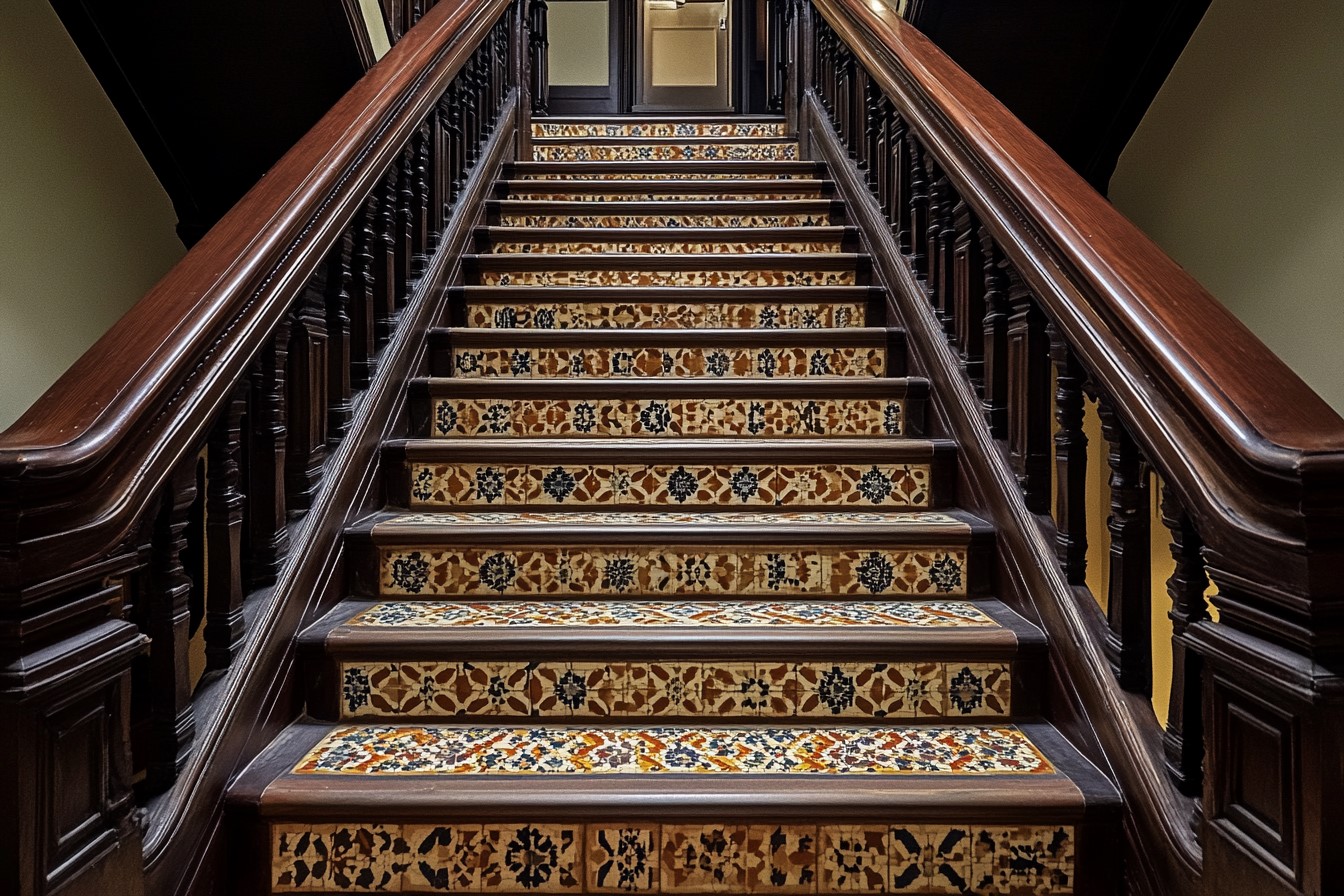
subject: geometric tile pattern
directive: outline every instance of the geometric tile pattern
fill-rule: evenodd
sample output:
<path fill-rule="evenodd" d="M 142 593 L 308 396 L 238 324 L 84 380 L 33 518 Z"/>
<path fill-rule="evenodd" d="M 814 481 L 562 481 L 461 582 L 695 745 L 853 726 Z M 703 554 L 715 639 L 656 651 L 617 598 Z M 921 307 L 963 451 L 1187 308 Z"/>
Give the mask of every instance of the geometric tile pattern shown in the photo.
<path fill-rule="evenodd" d="M 1074 832 L 1071 826 L 926 824 L 745 824 L 733 821 L 689 824 L 629 821 L 577 823 L 537 822 L 363 824 L 350 822 L 272 825 L 272 885 L 274 892 L 429 892 L 621 894 L 775 893 L 832 896 L 854 893 L 891 894 L 1031 894 L 1063 896 L 1074 893 Z"/>
<path fill-rule="evenodd" d="M 998 623 L 972 603 L 957 600 L 821 601 L 792 600 L 785 602 L 743 601 L 618 601 L 513 600 L 481 603 L 412 601 L 379 603 L 358 612 L 344 626 L 413 627 L 619 626 L 841 626 L 914 627 L 927 628 L 998 627 Z"/>
<path fill-rule="evenodd" d="M 534 144 L 533 161 L 674 161 L 707 160 L 734 161 L 797 160 L 799 148 L 794 143 L 691 144 L 670 144 Z"/>
<path fill-rule="evenodd" d="M 1011 672 L 1007 663 L 881 662 L 793 662 L 774 660 L 735 662 L 708 660 L 585 662 L 554 661 L 454 661 L 408 660 L 395 662 L 350 662 L 342 664 L 342 718 L 381 716 L 635 717 L 757 717 L 773 719 L 920 719 L 1003 717 L 1011 714 Z"/>
<path fill-rule="evenodd" d="M 516 179 L 531 181 L 578 181 L 601 180 L 626 181 L 661 180 L 694 181 L 746 180 L 777 180 L 816 179 L 816 172 L 760 171 L 690 170 L 645 171 L 626 167 L 614 167 L 610 172 L 570 171 L 559 170 L 543 171 L 522 171 L 515 174 Z"/>
<path fill-rule="evenodd" d="M 816 329 L 864 326 L 866 314 L 865 305 L 856 303 L 783 303 L 767 302 L 723 304 L 719 303 L 634 301 L 620 302 L 558 304 L 552 303 L 505 304 L 475 303 L 468 306 L 467 326 L 477 328 L 566 330 L 577 329 L 666 328 L 673 329 L 744 328 L 785 329 Z"/>
<path fill-rule="evenodd" d="M 771 348 L 630 347 L 618 348 L 576 347 L 457 349 L 453 351 L 453 377 L 563 378 L 568 377 L 739 377 L 772 378 L 820 376 L 846 376 L 881 377 L 886 371 L 886 351 L 879 347 Z"/>
<path fill-rule="evenodd" d="M 597 210 L 574 213 L 562 213 L 534 208 L 528 211 L 502 211 L 498 223 L 502 226 L 531 227 L 628 227 L 651 228 L 682 227 L 739 227 L 772 228 L 825 226 L 833 224 L 830 211 L 818 212 L 796 211 L 723 212 L 690 210 L 683 207 L 654 214 L 644 213 L 623 213 Z"/>
<path fill-rule="evenodd" d="M 664 525 L 681 526 L 820 523 L 832 526 L 852 526 L 864 531 L 877 524 L 894 532 L 914 527 L 924 529 L 939 527 L 946 531 L 936 534 L 940 537 L 963 535 L 969 531 L 969 523 L 948 514 L 931 511 L 892 513 L 863 510 L 819 510 L 804 511 L 757 511 L 747 510 L 722 512 L 674 511 L 573 512 L 562 515 L 524 510 L 476 510 L 397 514 L 381 520 L 373 526 L 375 534 L 414 534 L 426 526 L 439 527 L 450 523 L 543 526 L 574 524 Z M 674 498 L 681 493 L 682 487 L 691 488 L 695 483 L 673 475 L 670 487 Z"/>
<path fill-rule="evenodd" d="M 384 548 L 381 553 L 380 594 L 388 596 L 527 595 L 752 595 L 789 594 L 886 596 L 925 595 L 965 596 L 965 549 L 926 548 L 857 550 L 834 547 L 791 547 L 774 549 L 756 545 L 689 546 L 613 546 L 523 548 Z"/>
<path fill-rule="evenodd" d="M 695 397 L 656 399 L 618 398 L 484 398 L 454 397 L 433 400 L 433 436 L 589 437 L 594 436 L 673 437 L 759 436 L 764 437 L 875 437 L 904 435 L 904 399 L 860 398 L 745 398 Z"/>
<path fill-rule="evenodd" d="M 800 185 L 791 188 L 759 186 L 752 188 L 750 196 L 743 196 L 741 188 L 726 185 L 722 192 L 697 190 L 693 195 L 669 192 L 666 188 L 641 189 L 609 183 L 604 188 L 579 190 L 529 188 L 521 186 L 509 187 L 508 199 L 524 201 L 605 202 L 622 201 L 673 201 L 690 199 L 694 201 L 785 201 L 803 198 L 820 198 L 820 187 Z M 727 252 L 800 252 L 814 253 L 839 251 L 839 238 L 817 242 L 788 241 L 786 233 L 778 240 L 726 241 L 722 238 L 703 242 L 690 240 L 673 244 L 643 241 L 611 244 L 606 242 L 565 244 L 546 243 L 532 244 L 530 249 L 503 248 L 518 244 L 509 242 L 493 243 L 492 252 L 542 251 L 561 252 L 612 252 L 685 252 L 704 253 Z M 629 248 L 592 248 L 592 246 L 624 245 Z M 589 248 L 569 249 L 570 245 Z"/>
<path fill-rule="evenodd" d="M 385 775 L 599 775 L 604 774 L 870 776 L 901 775 L 985 776 L 1053 774 L 1054 768 L 1023 732 L 1014 726 L 822 727 L 599 727 L 537 726 L 527 728 L 471 726 L 341 726 L 332 730 L 295 766 L 294 774 Z"/>
<path fill-rule="evenodd" d="M 774 287 L 849 286 L 856 284 L 855 270 L 812 270 L 781 265 L 758 269 L 718 265 L 686 270 L 659 270 L 653 267 L 633 269 L 602 269 L 564 268 L 558 257 L 556 269 L 510 271 L 485 269 L 478 274 L 479 284 L 487 286 L 695 286 L 721 287 L 744 286 Z"/>
<path fill-rule="evenodd" d="M 787 123 L 782 121 L 748 122 L 635 122 L 623 123 L 557 122 L 534 122 L 532 126 L 532 135 L 537 138 L 562 138 L 639 137 L 662 138 L 676 137 L 767 138 L 787 136 Z"/>
<path fill-rule="evenodd" d="M 917 508 L 929 506 L 929 464 L 742 464 L 704 463 L 655 465 L 554 463 L 545 465 L 461 463 L 457 464 L 410 464 L 411 507 L 456 506 L 600 506 L 629 505 L 726 506 L 796 506 Z"/>

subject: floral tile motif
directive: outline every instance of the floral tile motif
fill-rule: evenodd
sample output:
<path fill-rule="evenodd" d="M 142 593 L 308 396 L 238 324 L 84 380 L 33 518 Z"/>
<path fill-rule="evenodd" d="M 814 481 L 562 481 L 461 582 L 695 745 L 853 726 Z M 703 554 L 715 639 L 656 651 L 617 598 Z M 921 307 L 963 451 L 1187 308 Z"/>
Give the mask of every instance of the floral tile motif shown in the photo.
<path fill-rule="evenodd" d="M 781 201 L 821 198 L 820 187 L 800 184 L 793 187 L 754 186 L 746 190 L 739 186 L 720 191 L 697 189 L 693 192 L 670 192 L 666 188 L 645 190 L 612 184 L 606 188 L 588 189 L 538 188 L 514 187 L 509 189 L 508 198 L 521 201 L 606 202 L 621 201 L 647 202 L 652 201 Z M 838 240 L 822 243 L 775 243 L 786 248 L 773 249 L 751 248 L 752 243 L 696 242 L 680 243 L 693 252 L 758 251 L 790 251 L 813 252 L 837 251 Z M 499 248 L 510 243 L 495 243 L 494 252 L 525 251 L 548 251 L 541 247 L 557 245 L 553 243 L 544 243 L 530 250 Z M 674 251 L 669 249 L 579 249 L 575 252 L 626 251 Z M 829 248 L 797 248 L 809 245 L 828 246 Z M 568 251 L 552 247 L 549 251 Z M 744 246 L 748 248 L 728 248 L 733 246 Z M 655 243 L 656 247 L 667 243 Z"/>
<path fill-rule="evenodd" d="M 779 553 L 751 546 L 681 547 L 675 550 L 653 546 L 584 546 L 562 551 L 554 549 L 438 548 L 387 548 L 382 551 L 380 594 L 388 596 L 605 595 L 782 594 L 930 595 L 965 596 L 966 551 L 962 549 L 932 549 L 849 551 L 837 548 L 790 549 Z"/>
<path fill-rule="evenodd" d="M 625 626 L 729 626 L 748 625 L 844 627 L 860 626 L 901 627 L 998 627 L 998 623 L 970 602 L 952 600 L 931 600 L 812 602 L 800 599 L 783 602 L 741 601 L 573 601 L 557 600 L 539 601 L 516 600 L 486 603 L 383 602 L 361 611 L 344 624 L 361 627 Z"/>
<path fill-rule="evenodd" d="M 626 214 L 596 211 L 577 213 L 562 213 L 533 210 L 523 211 L 504 210 L 500 212 L 499 226 L 564 228 L 583 227 L 623 228 L 711 227 L 730 228 L 775 228 L 828 226 L 833 224 L 831 213 L 827 211 L 766 211 L 743 213 L 729 213 L 688 209 L 683 205 L 655 214 Z"/>
<path fill-rule="evenodd" d="M 1011 675 L 1009 663 L 971 663 L 967 664 L 948 664 L 945 673 L 945 689 L 948 714 L 952 716 L 1000 716 L 1005 714 L 1011 699 Z"/>
<path fill-rule="evenodd" d="M 526 270 L 514 271 L 489 269 L 489 263 L 477 276 L 481 286 L 616 286 L 647 287 L 651 286 L 726 287 L 738 286 L 775 287 L 853 286 L 857 283 L 855 270 L 812 270 L 801 268 L 762 269 L 708 265 L 701 269 L 676 270 L 638 269 L 605 269 L 559 268 L 552 270 Z"/>
<path fill-rule="evenodd" d="M 458 378 L 504 377 L 508 378 L 631 377 L 783 378 L 821 376 L 883 377 L 886 369 L 886 350 L 874 347 L 804 348 L 769 348 L 633 347 L 625 348 L 515 348 L 459 349 L 453 352 L 453 377 Z"/>
<path fill-rule="evenodd" d="M 540 138 L 648 137 L 655 138 L 688 137 L 767 138 L 788 136 L 787 123 L 782 121 L 748 122 L 643 122 L 617 123 L 556 122 L 534 121 L 532 125 L 533 137 Z"/>
<path fill-rule="evenodd" d="M 537 161 L 652 161 L 733 160 L 795 160 L 799 157 L 797 145 L 792 143 L 743 143 L 737 144 L 688 143 L 680 144 L 533 144 L 533 159 Z"/>
<path fill-rule="evenodd" d="M 397 671 L 388 691 L 353 692 L 345 687 L 341 718 L 414 716 L 437 717 L 503 716 L 524 717 L 725 717 L 909 719 L 1010 716 L 1010 665 L 994 664 L 997 695 L 968 712 L 947 695 L 946 684 L 970 666 L 964 663 L 807 662 L 761 661 L 726 663 L 710 660 L 642 660 L 592 663 L 507 661 L 481 662 L 406 661 L 391 666 Z M 341 664 L 343 680 L 370 679 L 387 664 L 355 662 Z"/>
<path fill-rule="evenodd" d="M 542 303 L 515 304 L 473 303 L 467 308 L 467 326 L 477 328 L 532 329 L 605 329 L 650 328 L 693 329 L 733 327 L 779 329 L 820 329 L 866 325 L 865 305 L 854 303 L 698 303 L 634 302 L 630 303 L 586 303 L 564 304 Z"/>
<path fill-rule="evenodd" d="M 477 399 L 453 397 L 433 400 L 431 435 L 438 437 L 510 436 L 515 437 L 587 437 L 604 436 L 659 437 L 714 437 L 728 435 L 748 435 L 769 438 L 830 436 L 835 437 L 893 437 L 905 435 L 905 399 L 841 398 L 763 398 L 575 399 L 553 398 L 521 399 Z"/>
<path fill-rule="evenodd" d="M 943 774 L 971 776 L 1052 774 L 1053 767 L 1021 731 L 1015 727 L 819 728 L 650 727 L 645 728 L 526 727 L 336 727 L 296 766 L 294 774 L 472 775 L 667 774 L 931 775 Z"/>
<path fill-rule="evenodd" d="M 902 894 L 1031 894 L 1065 896 L 1072 894 L 1075 862 L 1072 827 L 1020 826 L 988 827 L 962 824 L 882 825 L 747 825 L 731 822 L 665 825 L 655 822 L 633 821 L 618 823 L 369 824 L 353 822 L 271 825 L 273 892 L 520 892 L 813 894 L 831 896 L 854 892 Z"/>
<path fill-rule="evenodd" d="M 517 175 L 518 179 L 538 181 L 557 181 L 608 179 L 619 181 L 665 180 L 693 181 L 734 180 L 774 180 L 815 179 L 815 173 L 810 172 L 772 171 L 732 171 L 713 166 L 705 170 L 689 170 L 643 171 L 625 167 L 614 167 L 612 171 L 594 174 L 590 171 L 571 171 L 559 170 L 522 172 Z"/>
<path fill-rule="evenodd" d="M 550 513 L 531 510 L 482 509 L 457 511 L 452 510 L 398 514 L 377 522 L 372 529 L 378 535 L 421 531 L 426 527 L 436 528 L 448 525 L 493 524 L 515 526 L 550 526 L 569 524 L 602 524 L 682 526 L 776 524 L 818 524 L 861 528 L 881 526 L 894 530 L 912 528 L 945 530 L 942 535 L 967 535 L 970 525 L 957 517 L 937 511 L 920 511 L 897 513 L 862 510 L 830 510 L 766 511 L 736 510 L 715 512 L 687 510 L 651 511 L 635 510 L 615 512 L 577 511 L 560 516 Z M 695 484 L 686 479 L 684 486 L 672 485 L 669 490 L 680 494 Z M 695 470 L 679 464 L 671 472 Z"/>

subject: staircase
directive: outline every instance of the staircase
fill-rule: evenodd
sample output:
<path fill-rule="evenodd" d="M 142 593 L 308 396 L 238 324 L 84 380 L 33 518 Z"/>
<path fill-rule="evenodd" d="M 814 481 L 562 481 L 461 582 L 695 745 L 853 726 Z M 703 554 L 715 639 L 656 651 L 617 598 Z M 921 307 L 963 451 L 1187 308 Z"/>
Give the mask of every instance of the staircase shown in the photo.
<path fill-rule="evenodd" d="M 429 334 L 430 377 L 409 383 L 414 437 L 385 445 L 388 508 L 349 530 L 350 597 L 300 635 L 308 716 L 278 737 L 234 784 L 230 796 L 242 892 L 1103 894 L 1118 892 L 1119 797 L 1106 779 L 1043 718 L 1048 652 L 1041 630 L 993 596 L 994 534 L 988 523 L 956 508 L 956 445 L 927 435 L 928 381 L 906 375 L 905 345 L 822 165 L 800 161 L 781 120 L 548 122 L 534 125 L 535 161 L 508 165 L 489 200 L 446 327 Z"/>

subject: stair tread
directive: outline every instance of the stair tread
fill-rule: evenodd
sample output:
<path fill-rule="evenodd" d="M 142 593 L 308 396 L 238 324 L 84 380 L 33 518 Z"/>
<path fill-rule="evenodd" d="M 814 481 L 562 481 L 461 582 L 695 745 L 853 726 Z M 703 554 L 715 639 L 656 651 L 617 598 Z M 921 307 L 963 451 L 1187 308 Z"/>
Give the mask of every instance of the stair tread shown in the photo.
<path fill-rule="evenodd" d="M 900 334 L 904 331 L 879 327 L 842 327 L 807 330 L 786 330 L 775 328 L 711 328 L 689 329 L 642 328 L 629 330 L 514 330 L 503 328 L 450 327 L 431 330 L 431 338 L 449 339 L 455 346 L 539 346 L 580 345 L 586 347 L 628 347 L 737 346 L 828 348 L 849 347 L 884 347 L 890 336 Z"/>
<path fill-rule="evenodd" d="M 865 462 L 884 463 L 925 457 L 936 454 L 951 455 L 957 448 L 952 440 L 855 438 L 838 442 L 832 439 L 745 439 L 728 437 L 691 439 L 668 438 L 652 445 L 645 439 L 610 437 L 582 439 L 500 439 L 480 438 L 460 439 L 446 438 L 411 439 L 386 443 L 394 450 L 402 451 L 410 459 L 437 459 L 478 453 L 483 457 L 500 459 L 563 456 L 587 457 L 611 454 L 666 462 L 688 455 L 698 459 L 722 459 L 739 462 L 794 460 Z"/>
<path fill-rule="evenodd" d="M 889 537 L 916 535 L 944 538 L 968 537 L 976 529 L 988 530 L 988 524 L 962 511 L 906 511 L 814 510 L 716 510 L 692 511 L 673 509 L 650 511 L 610 510 L 570 510 L 547 512 L 531 510 L 492 510 L 486 509 L 421 512 L 385 512 L 366 518 L 361 525 L 370 525 L 375 539 L 392 538 L 404 533 L 417 535 L 472 526 L 513 526 L 521 530 L 540 528 L 585 530 L 594 525 L 627 531 L 631 530 L 706 533 L 774 525 L 805 526 L 841 537 L 852 537 L 851 530 L 858 532 L 880 532 Z"/>
<path fill-rule="evenodd" d="M 928 380 L 918 377 L 863 378 L 827 377 L 783 379 L 746 377 L 728 379 L 706 378 L 541 378 L 519 379 L 440 377 L 418 378 L 412 381 L 414 388 L 427 390 L 435 396 L 468 395 L 487 397 L 533 397 L 541 393 L 555 392 L 570 397 L 621 397 L 706 396 L 740 398 L 783 397 L 802 399 L 823 397 L 834 398 L 850 397 L 880 399 L 922 398 L 927 394 Z"/>

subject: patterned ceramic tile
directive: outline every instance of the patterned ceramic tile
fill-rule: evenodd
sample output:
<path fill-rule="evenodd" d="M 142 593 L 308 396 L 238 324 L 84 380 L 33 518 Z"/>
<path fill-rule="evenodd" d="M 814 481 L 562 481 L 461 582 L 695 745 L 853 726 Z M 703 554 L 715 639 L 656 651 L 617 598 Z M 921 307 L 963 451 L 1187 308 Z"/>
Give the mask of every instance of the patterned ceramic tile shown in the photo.
<path fill-rule="evenodd" d="M 873 526 L 882 526 L 895 531 L 913 528 L 921 530 L 942 530 L 934 535 L 967 535 L 970 526 L 958 517 L 935 511 L 918 511 L 895 513 L 864 510 L 838 510 L 758 511 L 748 510 L 710 511 L 679 510 L 655 511 L 634 510 L 613 512 L 577 511 L 560 516 L 536 510 L 455 510 L 398 514 L 379 521 L 372 528 L 377 535 L 422 531 L 425 527 L 436 528 L 461 524 L 492 524 L 514 526 L 549 526 L 573 524 L 654 525 L 681 527 L 771 524 L 817 524 L 864 529 Z M 669 488 L 673 495 L 684 494 L 699 482 L 690 474 L 701 469 L 678 464 L 671 472 L 685 471 L 689 476 Z"/>
<path fill-rule="evenodd" d="M 886 353 L 883 348 L 859 347 L 823 348 L 708 348 L 694 347 L 666 348 L 654 347 L 592 348 L 572 347 L 459 349 L 453 352 L 453 376 L 457 378 L 503 377 L 511 378 L 640 377 L 784 378 L 816 376 L 883 377 L 886 369 Z"/>
<path fill-rule="evenodd" d="M 345 727 L 338 727 L 308 753 L 293 771 L 297 774 L 391 774 L 395 775 L 482 774 L 556 775 L 579 774 L 766 774 L 839 775 L 947 774 L 968 776 L 1051 774 L 1054 769 L 1021 730 L 1014 727 L 824 728 L 695 728 L 683 727 L 617 728 L 547 727 L 517 728 L 453 727 Z"/>
<path fill-rule="evenodd" d="M 591 187 L 585 183 L 583 190 L 573 187 L 557 187 L 538 188 L 535 184 L 530 187 L 514 186 L 509 189 L 508 198 L 521 201 L 609 202 L 618 201 L 783 201 L 820 198 L 821 187 L 800 184 L 792 187 L 770 186 L 763 184 L 755 186 L 724 184 L 723 190 L 697 188 L 692 192 L 685 191 L 673 192 L 666 188 L 640 189 L 636 187 L 615 185 Z M 831 249 L 785 249 L 773 250 L 755 249 L 731 250 L 723 248 L 731 243 L 683 243 L 695 251 L 835 251 L 836 241 L 830 241 Z M 651 251 L 647 250 L 580 250 L 579 251 Z M 496 247 L 497 252 L 511 251 Z"/>
<path fill-rule="evenodd" d="M 633 302 L 629 303 L 555 304 L 551 303 L 517 304 L 473 303 L 467 309 L 467 325 L 474 328 L 533 329 L 715 328 L 730 327 L 780 329 L 817 329 L 865 325 L 866 311 L 864 305 L 847 303 L 750 303 L 738 304 Z"/>
<path fill-rule="evenodd" d="M 642 161 L 715 160 L 796 160 L 798 156 L 797 145 L 792 143 L 738 143 L 734 144 L 687 143 L 679 144 L 534 144 L 533 157 L 534 161 Z"/>
<path fill-rule="evenodd" d="M 948 714 L 954 716 L 1001 716 L 1007 714 L 1011 699 L 1011 676 L 1010 665 L 1003 663 L 972 663 L 968 664 L 948 664 L 945 673 L 945 690 Z"/>
<path fill-rule="evenodd" d="M 504 436 L 592 437 L 599 436 L 670 437 L 717 437 L 727 435 L 747 435 L 764 437 L 876 437 L 905 435 L 905 399 L 845 398 L 758 398 L 578 399 L 556 398 L 518 399 L 477 399 L 453 397 L 433 399 L 431 435 L 443 437 Z"/>
<path fill-rule="evenodd" d="M 271 825 L 272 889 L 276 892 L 521 892 L 813 894 L 831 896 L 852 892 L 904 894 L 1030 894 L 1064 896 L 1073 893 L 1074 855 L 1072 827 L 1008 826 L 993 828 L 955 824 L 887 825 L 745 825 L 733 822 L 663 825 L 656 822 L 634 821 L 619 823 L 370 824 L 354 822 Z"/>
<path fill-rule="evenodd" d="M 637 269 L 602 268 L 586 270 L 581 267 L 514 271 L 493 269 L 487 260 L 476 277 L 481 286 L 618 286 L 641 287 L 670 286 L 694 287 L 800 287 L 851 286 L 857 283 L 855 270 L 815 270 L 804 268 L 786 268 L 783 264 L 771 269 L 707 265 L 701 269 L 661 270 L 644 267 Z M 557 256 L 557 266 L 564 263 Z"/>
<path fill-rule="evenodd" d="M 676 137 L 712 137 L 765 138 L 786 136 L 788 125 L 785 121 L 741 122 L 640 122 L 618 123 L 556 122 L 533 121 L 532 134 L 536 138 L 653 137 L 659 138 Z"/>
<path fill-rule="evenodd" d="M 627 166 L 613 166 L 609 172 L 594 173 L 589 170 L 567 171 L 563 170 L 525 171 L 515 175 L 521 180 L 558 181 L 605 179 L 621 181 L 663 180 L 709 181 L 716 180 L 774 180 L 815 179 L 816 174 L 811 172 L 769 171 L 735 171 L 713 166 L 689 170 L 643 171 Z"/>
<path fill-rule="evenodd" d="M 499 219 L 499 226 L 564 228 L 585 227 L 615 228 L 620 227 L 645 228 L 694 227 L 753 228 L 775 228 L 829 226 L 834 223 L 830 211 L 761 211 L 729 213 L 693 209 L 681 204 L 657 214 L 639 213 L 613 213 L 609 210 L 574 213 L 550 212 L 533 208 L 527 211 L 502 210 Z"/>

